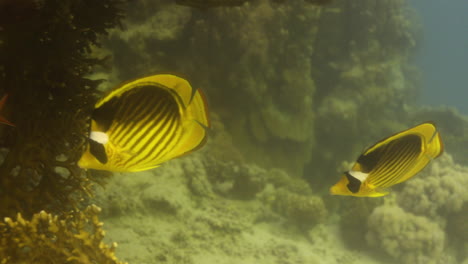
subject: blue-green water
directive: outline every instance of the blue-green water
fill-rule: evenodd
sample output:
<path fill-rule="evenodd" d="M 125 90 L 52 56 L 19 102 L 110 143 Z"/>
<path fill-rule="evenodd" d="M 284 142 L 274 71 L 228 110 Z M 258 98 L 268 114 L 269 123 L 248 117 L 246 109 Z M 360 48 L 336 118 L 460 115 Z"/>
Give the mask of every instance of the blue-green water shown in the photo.
<path fill-rule="evenodd" d="M 420 100 L 420 104 L 428 104 L 434 106 L 445 105 L 457 108 L 461 112 L 468 114 L 468 12 L 468 1 L 464 0 L 453 0 L 449 1 L 431 0 L 411 0 L 411 4 L 415 8 L 421 19 L 423 26 L 423 37 L 418 51 L 416 57 L 416 61 L 423 73 L 423 87 Z"/>

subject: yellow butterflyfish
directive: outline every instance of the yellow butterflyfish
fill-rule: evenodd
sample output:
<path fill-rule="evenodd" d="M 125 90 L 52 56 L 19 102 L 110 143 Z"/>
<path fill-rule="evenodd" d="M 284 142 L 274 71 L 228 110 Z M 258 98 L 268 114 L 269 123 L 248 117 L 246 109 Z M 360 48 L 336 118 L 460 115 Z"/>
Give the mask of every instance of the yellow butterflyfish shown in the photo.
<path fill-rule="evenodd" d="M 365 151 L 357 160 L 350 171 L 344 172 L 339 182 L 330 188 L 331 194 L 340 195 L 346 195 L 364 197 L 377 197 L 385 195 L 389 193 L 385 189 L 409 179 L 419 172 L 433 159 L 442 154 L 444 148 L 441 137 L 434 123 L 430 122 L 426 122 L 406 130 L 402 131 L 380 141 Z"/>
<path fill-rule="evenodd" d="M 88 144 L 84 153 L 77 164 L 83 168 L 121 172 L 133 172 L 151 169 L 166 161 L 189 153 L 201 147 L 206 140 L 207 129 L 210 125 L 205 97 L 201 90 L 194 90 L 186 80 L 170 74 L 161 74 L 138 79 L 124 84 L 116 88 L 96 103 L 92 116 Z"/>

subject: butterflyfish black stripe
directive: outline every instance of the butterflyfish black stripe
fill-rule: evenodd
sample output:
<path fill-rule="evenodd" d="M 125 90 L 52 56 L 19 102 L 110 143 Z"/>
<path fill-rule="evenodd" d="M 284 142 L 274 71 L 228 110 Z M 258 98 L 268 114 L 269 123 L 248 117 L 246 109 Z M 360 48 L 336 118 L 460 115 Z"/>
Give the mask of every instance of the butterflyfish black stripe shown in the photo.
<path fill-rule="evenodd" d="M 173 111 L 170 115 L 171 122 L 170 123 L 167 127 L 160 135 L 158 147 L 157 151 L 156 148 L 152 154 L 151 158 L 160 160 L 164 158 L 164 157 L 167 153 L 172 151 L 173 150 L 169 148 L 171 143 L 174 139 L 175 141 L 175 137 L 180 129 L 181 129 L 179 116 L 174 112 Z M 172 147 L 173 149 L 173 144 Z"/>
<path fill-rule="evenodd" d="M 395 155 L 399 154 L 391 151 L 392 143 L 394 142 L 391 142 L 386 145 L 382 146 L 382 154 L 379 161 L 377 162 L 376 166 L 371 172 L 369 176 L 369 182 L 371 182 L 374 184 L 378 184 L 379 180 L 386 175 L 388 171 L 388 167 L 391 167 L 394 163 L 395 159 L 394 161 Z"/>
<path fill-rule="evenodd" d="M 390 177 L 386 180 L 379 184 L 387 186 L 400 180 L 414 164 L 414 162 L 418 156 L 420 151 L 420 144 L 418 144 L 419 138 L 420 137 L 414 136 L 416 140 L 410 141 L 412 138 L 408 138 L 409 142 L 404 142 L 406 145 L 402 152 L 402 153 L 399 159 L 398 167 L 396 168 L 394 177 Z"/>
<path fill-rule="evenodd" d="M 385 182 L 399 176 L 400 170 L 405 157 L 405 153 L 407 152 L 408 146 L 402 142 L 391 142 L 396 144 L 390 145 L 387 151 L 387 155 L 385 158 L 385 162 L 382 164 L 381 169 L 377 172 L 379 176 L 376 179 L 373 183 L 378 186 L 382 186 Z"/>
<path fill-rule="evenodd" d="M 145 99 L 136 101 L 137 100 L 133 100 L 130 104 L 130 101 L 125 107 L 130 108 L 139 109 L 130 115 L 123 116 L 124 119 L 123 124 L 129 127 L 130 128 L 134 128 L 137 124 L 141 122 L 141 120 L 147 117 L 149 111 L 151 111 L 151 109 L 147 107 L 150 106 L 156 103 L 156 99 L 150 96 L 146 96 Z M 125 133 L 126 136 L 129 133 Z"/>
<path fill-rule="evenodd" d="M 381 184 L 387 186 L 393 185 L 399 182 L 416 164 L 417 158 L 418 160 L 419 154 L 417 153 L 412 153 L 410 157 L 408 157 L 408 161 L 403 165 L 406 165 L 402 168 L 400 174 L 399 172 L 399 177 L 395 177 L 390 181 L 388 181 Z"/>
<path fill-rule="evenodd" d="M 183 129 L 180 123 L 180 121 L 174 120 L 176 121 L 174 124 L 173 128 L 171 129 L 170 136 L 168 136 L 166 141 L 164 142 L 164 146 L 158 154 L 155 154 L 155 158 L 156 157 L 161 160 L 165 160 L 169 158 L 167 157 L 173 152 L 175 148 L 179 143 L 182 136 L 182 129 Z"/>
<path fill-rule="evenodd" d="M 380 186 L 384 184 L 385 182 L 398 177 L 404 164 L 406 159 L 406 155 L 409 148 L 403 141 L 401 144 L 395 144 L 387 151 L 392 154 L 386 159 L 390 162 L 382 166 L 381 177 L 374 183 Z"/>
<path fill-rule="evenodd" d="M 146 142 L 146 138 L 150 135 L 152 130 L 156 127 L 157 123 L 166 110 L 169 106 L 166 104 L 162 105 L 162 104 L 163 103 L 159 102 L 159 107 L 155 108 L 154 111 L 149 114 L 147 119 L 143 120 L 142 125 L 138 132 L 132 140 L 132 144 L 128 147 L 138 152 L 142 151 L 145 146 L 149 142 Z"/>
<path fill-rule="evenodd" d="M 392 168 L 399 162 L 398 156 L 401 155 L 401 149 L 394 151 L 394 145 L 395 141 L 393 141 L 383 147 L 385 151 L 377 165 L 374 171 L 372 171 L 369 180 L 372 184 L 379 185 L 389 174 L 393 174 Z"/>
<path fill-rule="evenodd" d="M 137 110 L 126 115 L 122 116 L 122 124 L 120 124 L 126 128 L 116 133 L 121 135 L 114 140 L 120 144 L 123 148 L 127 144 L 128 140 L 134 136 L 135 128 L 139 123 L 147 117 L 150 111 L 152 111 L 151 106 L 155 104 L 160 101 L 164 102 L 166 98 L 160 98 L 161 90 L 157 88 L 151 87 L 143 87 L 139 88 L 140 94 L 139 92 L 138 97 L 135 96 L 123 107 L 135 109 Z M 167 94 L 165 91 L 161 91 L 165 94 Z M 129 132 L 133 130 L 133 133 Z"/>
<path fill-rule="evenodd" d="M 385 157 L 385 161 L 388 161 L 381 167 L 384 168 L 388 168 L 397 167 L 402 164 L 401 163 L 404 158 L 406 153 L 407 153 L 409 147 L 404 141 L 400 140 L 392 142 L 392 143 L 386 151 L 387 152 L 387 156 Z"/>
<path fill-rule="evenodd" d="M 144 93 L 134 93 L 140 90 L 139 88 L 135 91 L 131 90 L 126 92 L 119 97 L 120 102 L 120 107 L 118 112 L 116 116 L 121 123 L 127 124 L 133 120 L 136 114 L 138 114 L 141 110 L 148 102 L 148 100 L 151 100 L 151 97 L 146 96 Z"/>
<path fill-rule="evenodd" d="M 173 117 L 174 113 L 173 111 L 169 111 L 170 108 L 162 114 L 160 119 L 154 121 L 154 124 L 158 124 L 158 126 L 155 126 L 155 130 L 153 133 L 149 133 L 141 142 L 145 147 L 144 148 L 145 151 L 141 151 L 136 155 L 132 157 L 127 161 L 127 165 L 134 165 L 144 163 L 150 163 L 158 159 L 156 158 L 155 152 L 158 147 L 162 147 L 161 140 L 164 136 L 167 131 L 168 126 L 170 128 L 174 126 L 175 120 L 178 119 Z M 168 106 L 173 106 L 172 104 Z"/>
<path fill-rule="evenodd" d="M 112 129 L 111 135 L 112 137 L 112 141 L 117 143 L 121 141 L 124 136 L 132 129 L 132 125 L 136 115 L 150 102 L 151 98 L 149 97 L 143 97 L 139 102 L 139 104 L 134 105 L 130 101 L 126 104 L 122 103 L 118 113 L 116 116 L 115 125 L 115 129 Z"/>
<path fill-rule="evenodd" d="M 148 157 L 151 152 L 151 150 L 154 146 L 160 144 L 157 141 L 158 136 L 161 132 L 167 125 L 169 121 L 170 121 L 168 117 L 165 113 L 161 113 L 161 114 L 157 120 L 153 120 L 152 124 L 152 131 L 144 136 L 140 143 L 142 147 L 138 152 L 138 153 L 127 160 L 127 166 L 132 166 L 138 163 L 142 163 L 143 160 L 148 158 Z"/>
<path fill-rule="evenodd" d="M 398 181 L 412 164 L 415 159 L 419 150 L 420 145 L 420 141 L 419 136 L 411 135 L 394 142 L 393 142 L 387 151 L 390 155 L 388 157 L 384 157 L 388 160 L 382 165 L 380 170 L 377 171 L 381 174 L 375 180 L 372 180 L 372 184 L 379 186 L 386 186 L 391 185 L 391 182 Z"/>
<path fill-rule="evenodd" d="M 160 100 L 158 105 L 156 101 L 155 103 L 157 104 L 155 108 L 150 107 L 146 107 L 145 109 L 141 111 L 144 116 L 139 120 L 132 125 L 132 129 L 120 140 L 120 144 L 124 147 L 129 149 L 133 149 L 130 145 L 132 145 L 131 143 L 135 138 L 137 135 L 141 130 L 145 124 L 149 122 L 153 123 L 153 120 L 148 119 L 150 118 L 156 113 L 157 115 L 157 111 L 161 111 L 163 109 L 164 105 L 162 104 Z M 153 102 L 154 101 L 151 101 L 151 106 Z"/>
<path fill-rule="evenodd" d="M 175 100 L 172 97 L 168 91 L 159 88 L 153 87 L 146 87 L 142 88 L 143 94 L 147 97 L 151 99 L 151 101 L 143 105 L 145 108 L 145 110 L 153 110 L 153 105 L 161 101 L 165 103 L 172 103 L 176 104 Z M 147 112 L 143 113 L 143 110 L 136 118 L 135 116 L 134 122 L 139 123 L 147 116 Z M 140 104 L 140 102 L 133 102 L 136 104 Z"/>
<path fill-rule="evenodd" d="M 172 140 L 174 132 L 177 127 L 175 124 L 175 119 L 171 118 L 166 119 L 170 122 L 165 126 L 166 130 L 152 138 L 151 142 L 146 147 L 146 151 L 141 153 L 132 163 L 147 166 L 155 165 L 161 162 L 162 160 L 159 154 L 166 147 L 160 142 L 165 138 L 167 133 L 170 133 L 169 140 Z M 168 129 L 172 131 L 167 132 Z"/>
<path fill-rule="evenodd" d="M 141 141 L 139 146 L 141 147 L 139 151 L 138 150 L 139 156 L 134 158 L 137 160 L 134 162 L 139 163 L 144 163 L 148 161 L 154 161 L 156 160 L 152 154 L 152 149 L 156 146 L 161 146 L 160 137 L 161 139 L 162 133 L 166 133 L 162 130 L 161 131 L 158 135 L 148 135 Z M 166 123 L 170 125 L 170 119 L 166 118 Z M 162 129 L 168 125 L 164 125 L 161 129 Z M 138 157 L 142 159 L 138 160 Z"/>
<path fill-rule="evenodd" d="M 393 185 L 393 183 L 398 181 L 405 173 L 408 167 L 412 165 L 412 160 L 408 160 L 406 161 L 402 161 L 399 166 L 394 169 L 394 171 L 391 171 L 389 175 L 387 177 L 383 177 L 381 182 L 378 183 L 379 186 L 384 187 Z"/>
<path fill-rule="evenodd" d="M 160 134 L 160 140 L 158 146 L 158 151 L 155 150 L 154 152 L 149 154 L 153 154 L 151 158 L 153 160 L 157 160 L 155 159 L 161 160 L 167 153 L 172 151 L 173 150 L 168 148 L 170 142 L 175 139 L 174 138 L 176 135 L 178 130 L 181 128 L 179 120 L 173 112 L 170 117 L 171 119 L 170 125 L 167 128 L 167 129 Z"/>

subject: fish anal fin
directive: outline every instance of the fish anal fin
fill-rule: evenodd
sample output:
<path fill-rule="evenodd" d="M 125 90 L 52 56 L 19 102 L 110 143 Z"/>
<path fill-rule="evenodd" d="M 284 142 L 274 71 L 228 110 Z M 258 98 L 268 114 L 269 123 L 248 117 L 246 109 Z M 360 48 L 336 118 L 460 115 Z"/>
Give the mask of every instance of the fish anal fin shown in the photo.
<path fill-rule="evenodd" d="M 389 191 L 381 190 L 374 190 L 366 196 L 371 197 L 381 197 L 386 195 L 389 194 Z"/>
<path fill-rule="evenodd" d="M 379 197 L 387 195 L 389 193 L 388 189 L 375 186 L 375 185 L 369 183 L 365 183 L 364 190 L 365 196 L 370 197 Z"/>
<path fill-rule="evenodd" d="M 139 167 L 131 169 L 125 170 L 125 172 L 136 172 L 148 170 L 156 168 L 160 166 L 160 164 L 156 164 L 158 165 L 153 165 L 145 167 Z"/>

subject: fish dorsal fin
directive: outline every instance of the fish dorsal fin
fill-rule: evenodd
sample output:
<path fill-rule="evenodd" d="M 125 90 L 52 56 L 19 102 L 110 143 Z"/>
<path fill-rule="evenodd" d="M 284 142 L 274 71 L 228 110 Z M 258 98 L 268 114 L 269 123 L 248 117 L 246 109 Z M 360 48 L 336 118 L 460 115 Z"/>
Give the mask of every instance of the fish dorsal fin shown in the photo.
<path fill-rule="evenodd" d="M 375 150 L 383 145 L 387 144 L 392 141 L 403 136 L 411 134 L 415 134 L 421 137 L 425 138 L 425 143 L 436 143 L 440 144 L 441 143 L 439 134 L 434 123 L 430 121 L 428 121 L 403 131 L 394 134 L 379 141 L 375 144 L 367 149 L 364 153 L 364 155 Z"/>
<path fill-rule="evenodd" d="M 190 104 L 195 91 L 193 89 L 189 83 L 184 79 L 174 75 L 168 74 L 161 74 L 157 75 L 153 75 L 139 80 L 143 82 L 147 81 L 160 84 L 176 93 L 179 98 L 183 106 L 186 107 Z"/>
<path fill-rule="evenodd" d="M 136 87 L 148 86 L 152 86 L 154 85 L 171 90 L 177 94 L 185 108 L 188 105 L 192 99 L 192 95 L 194 94 L 193 90 L 189 83 L 185 79 L 169 74 L 158 74 L 134 80 L 123 84 L 114 89 L 96 103 L 95 108 L 99 108 L 105 103 L 109 101 L 113 98 L 121 96 L 124 93 Z"/>
<path fill-rule="evenodd" d="M 443 145 L 441 140 L 440 135 L 437 131 L 434 122 L 426 122 L 406 130 L 405 130 L 383 139 L 379 141 L 375 144 L 367 149 L 358 159 L 357 161 L 361 166 L 363 172 L 369 172 L 374 167 L 384 151 L 384 146 L 395 140 L 411 134 L 417 135 L 422 138 L 424 143 L 431 149 L 427 150 L 433 158 L 437 157 L 443 150 Z"/>

